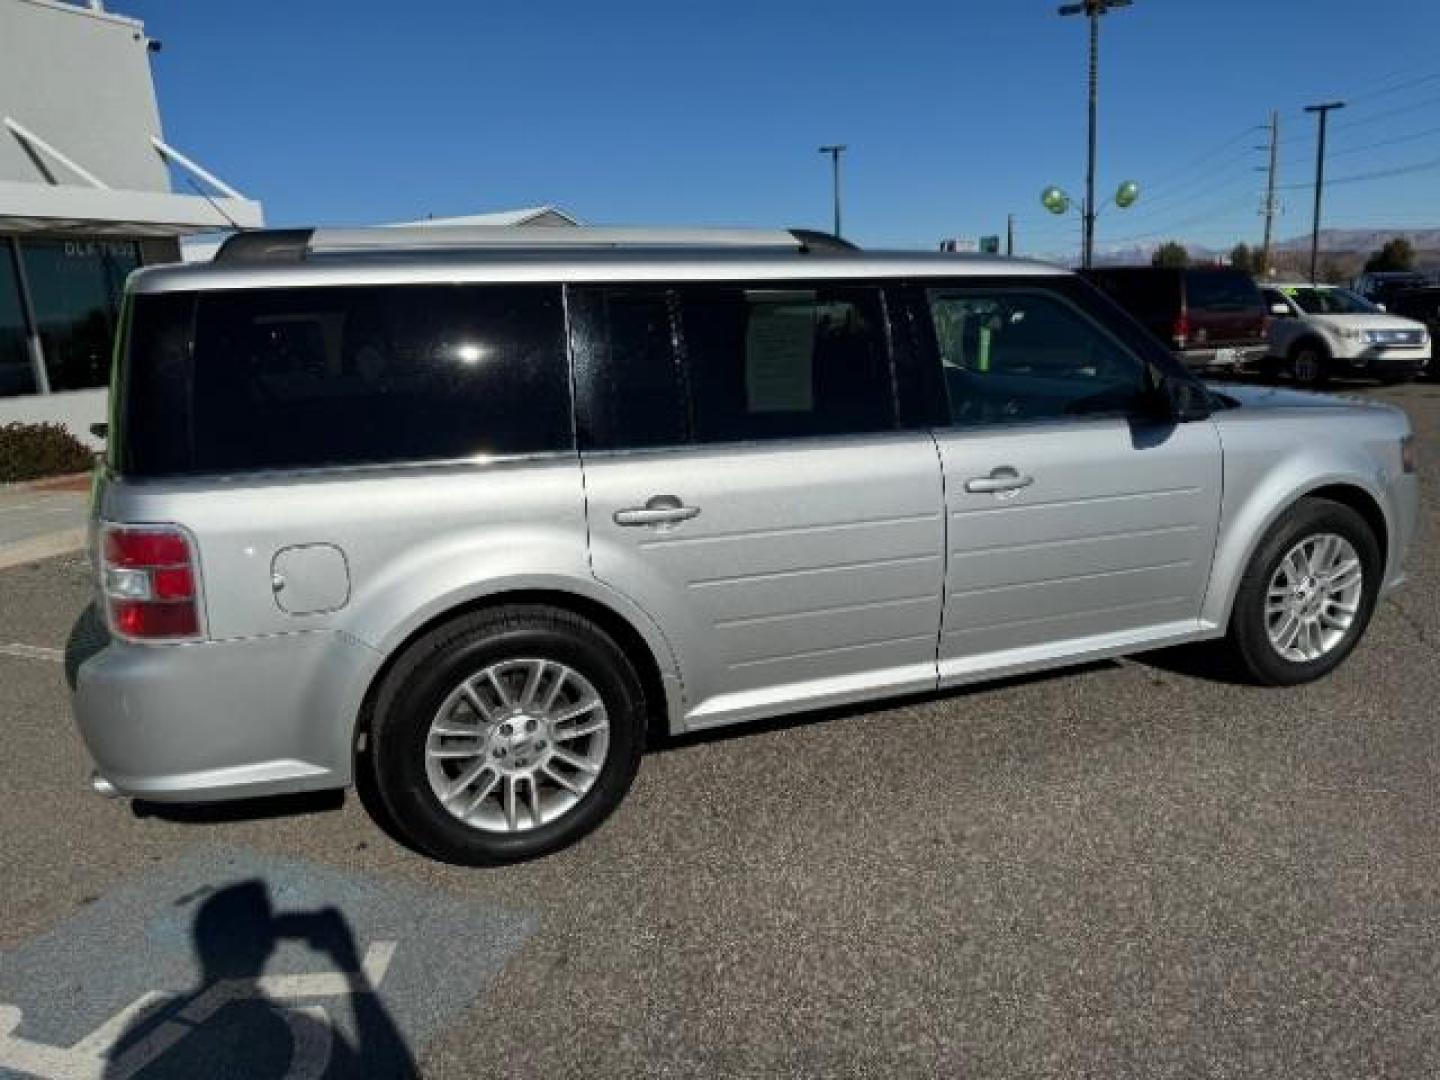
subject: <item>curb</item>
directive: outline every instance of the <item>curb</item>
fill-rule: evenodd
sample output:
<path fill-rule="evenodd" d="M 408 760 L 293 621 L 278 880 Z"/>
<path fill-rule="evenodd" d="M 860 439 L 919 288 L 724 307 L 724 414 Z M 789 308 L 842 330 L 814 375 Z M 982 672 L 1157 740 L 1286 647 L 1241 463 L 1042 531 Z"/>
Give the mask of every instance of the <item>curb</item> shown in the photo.
<path fill-rule="evenodd" d="M 28 481 L 0 484 L 0 491 L 87 491 L 91 488 L 93 474 L 90 471 Z"/>
<path fill-rule="evenodd" d="M 81 527 L 53 533 L 0 547 L 0 571 L 19 565 L 81 550 L 85 547 L 87 539 L 87 528 Z"/>

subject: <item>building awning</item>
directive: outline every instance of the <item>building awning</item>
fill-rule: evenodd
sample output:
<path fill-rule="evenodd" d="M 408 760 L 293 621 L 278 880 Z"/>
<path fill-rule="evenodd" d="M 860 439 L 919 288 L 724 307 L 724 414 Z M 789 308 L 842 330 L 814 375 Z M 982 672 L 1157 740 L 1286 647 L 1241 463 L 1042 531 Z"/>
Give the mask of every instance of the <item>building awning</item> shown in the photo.
<path fill-rule="evenodd" d="M 263 227 L 264 221 L 260 202 L 238 197 L 187 195 L 164 192 L 134 191 L 79 186 L 0 182 L 0 233 L 71 232 L 88 235 L 171 236 L 220 229 Z"/>

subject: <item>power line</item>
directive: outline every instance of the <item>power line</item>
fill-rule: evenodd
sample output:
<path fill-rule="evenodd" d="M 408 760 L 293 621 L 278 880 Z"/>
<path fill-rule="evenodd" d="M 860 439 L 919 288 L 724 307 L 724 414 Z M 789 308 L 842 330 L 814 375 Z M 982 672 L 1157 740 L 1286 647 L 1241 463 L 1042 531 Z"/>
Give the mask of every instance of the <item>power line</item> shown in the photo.
<path fill-rule="evenodd" d="M 1326 186 L 1357 183 L 1422 172 L 1440 168 L 1440 157 L 1395 167 L 1333 178 L 1326 181 Z M 1282 190 L 1308 190 L 1314 187 L 1314 183 L 1282 185 Z"/>
<path fill-rule="evenodd" d="M 1352 155 L 1374 149 L 1397 145 L 1440 134 L 1440 127 L 1434 127 L 1407 135 L 1372 142 L 1335 151 L 1330 154 L 1332 158 Z"/>

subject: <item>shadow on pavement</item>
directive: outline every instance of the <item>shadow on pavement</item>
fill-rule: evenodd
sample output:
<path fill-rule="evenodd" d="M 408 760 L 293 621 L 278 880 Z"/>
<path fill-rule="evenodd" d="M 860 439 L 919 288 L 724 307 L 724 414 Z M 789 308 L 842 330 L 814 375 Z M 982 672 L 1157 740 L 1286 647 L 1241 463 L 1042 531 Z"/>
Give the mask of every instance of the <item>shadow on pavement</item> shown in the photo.
<path fill-rule="evenodd" d="M 195 990 L 149 1005 L 132 1021 L 110 1051 L 103 1080 L 164 1080 L 201 1077 L 225 1078 L 399 1078 L 417 1075 L 412 1055 L 374 988 L 385 972 L 371 956 L 361 960 L 350 924 L 336 908 L 277 914 L 264 881 L 251 878 L 206 895 L 194 918 L 190 936 L 200 972 Z M 265 977 L 264 969 L 279 945 L 286 940 L 302 943 L 333 966 L 333 971 Z"/>

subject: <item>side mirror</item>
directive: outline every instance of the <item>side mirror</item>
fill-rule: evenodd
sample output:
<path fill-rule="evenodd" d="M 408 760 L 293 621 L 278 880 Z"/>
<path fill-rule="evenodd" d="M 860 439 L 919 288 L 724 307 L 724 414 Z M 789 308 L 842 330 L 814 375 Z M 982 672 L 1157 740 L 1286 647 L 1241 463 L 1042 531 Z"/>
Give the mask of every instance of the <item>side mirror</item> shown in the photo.
<path fill-rule="evenodd" d="M 1183 423 L 1207 419 L 1212 411 L 1210 396 L 1201 383 L 1185 376 L 1161 373 L 1156 390 L 1157 405 L 1164 418 L 1173 423 Z"/>
<path fill-rule="evenodd" d="M 1291 310 L 1286 304 L 1277 302 L 1270 306 L 1270 311 L 1273 316 L 1283 318 L 1291 317 Z"/>

